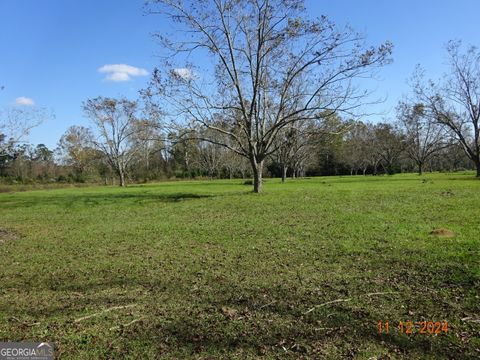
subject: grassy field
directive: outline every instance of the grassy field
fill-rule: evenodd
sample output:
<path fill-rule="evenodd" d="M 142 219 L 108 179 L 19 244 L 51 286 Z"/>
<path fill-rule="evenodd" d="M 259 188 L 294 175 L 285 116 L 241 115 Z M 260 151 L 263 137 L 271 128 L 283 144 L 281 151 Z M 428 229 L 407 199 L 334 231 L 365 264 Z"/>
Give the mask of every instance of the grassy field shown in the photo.
<path fill-rule="evenodd" d="M 480 357 L 480 184 L 471 174 L 435 174 L 426 176 L 402 175 L 375 177 L 336 177 L 295 180 L 282 184 L 277 180 L 266 180 L 264 194 L 254 194 L 241 180 L 202 182 L 175 182 L 119 188 L 100 187 L 7 193 L 0 194 L 0 341 L 53 341 L 58 356 L 65 359 L 124 358 L 216 358 L 395 359 L 476 359 Z M 413 334 L 403 334 L 397 325 L 401 322 L 448 322 L 448 331 L 437 334 L 421 333 L 422 323 L 412 328 Z M 445 228 L 455 233 L 453 237 L 431 235 L 431 230 Z M 389 322 L 389 334 L 378 334 L 378 321 Z"/>

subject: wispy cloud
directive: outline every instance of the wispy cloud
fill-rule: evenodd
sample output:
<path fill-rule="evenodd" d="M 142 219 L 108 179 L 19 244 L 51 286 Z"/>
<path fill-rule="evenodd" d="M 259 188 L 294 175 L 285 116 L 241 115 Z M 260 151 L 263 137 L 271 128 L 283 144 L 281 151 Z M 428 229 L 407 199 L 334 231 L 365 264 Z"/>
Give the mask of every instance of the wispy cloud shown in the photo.
<path fill-rule="evenodd" d="M 144 69 L 125 64 L 108 64 L 99 68 L 98 72 L 106 74 L 105 80 L 117 82 L 129 81 L 132 77 L 143 76 L 148 76 L 148 71 Z"/>
<path fill-rule="evenodd" d="M 27 106 L 34 106 L 35 104 L 35 103 L 32 98 L 24 97 L 23 96 L 15 99 L 15 103 L 16 105 Z"/>
<path fill-rule="evenodd" d="M 176 77 L 186 81 L 192 80 L 196 79 L 196 75 L 191 69 L 187 68 L 176 68 L 172 70 L 173 75 Z"/>

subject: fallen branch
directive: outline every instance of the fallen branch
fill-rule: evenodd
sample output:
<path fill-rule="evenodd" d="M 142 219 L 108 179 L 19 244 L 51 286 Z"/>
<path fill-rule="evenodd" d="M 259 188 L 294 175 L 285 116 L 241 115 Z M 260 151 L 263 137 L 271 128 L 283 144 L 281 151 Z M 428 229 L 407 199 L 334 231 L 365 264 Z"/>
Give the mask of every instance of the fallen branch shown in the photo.
<path fill-rule="evenodd" d="M 317 308 L 321 307 L 334 303 L 343 302 L 347 302 L 353 300 L 350 298 L 346 298 L 348 299 L 339 299 L 323 303 L 315 306 L 304 313 L 304 315 L 305 315 L 313 311 Z"/>
<path fill-rule="evenodd" d="M 124 309 L 134 307 L 138 305 L 136 304 L 132 304 L 128 305 L 120 306 L 116 306 L 109 308 L 105 309 L 99 312 L 82 317 L 74 320 L 74 323 L 78 323 L 79 322 L 93 317 L 98 316 L 111 311 Z"/>
<path fill-rule="evenodd" d="M 276 304 L 276 300 L 273 300 L 272 302 L 265 304 L 258 308 L 261 309 L 262 309 L 269 306 L 274 304 L 275 302 Z"/>
<path fill-rule="evenodd" d="M 396 291 L 392 291 L 388 292 L 378 292 L 368 293 L 361 296 L 374 296 L 378 295 L 395 294 L 399 292 Z"/>
<path fill-rule="evenodd" d="M 315 328 L 314 330 L 316 331 L 327 330 L 336 330 L 336 328 L 330 327 L 323 327 L 319 328 Z"/>
<path fill-rule="evenodd" d="M 305 315 L 311 312 L 320 307 L 321 307 L 335 303 L 343 302 L 347 302 L 352 300 L 352 298 L 347 298 L 345 299 L 338 299 L 326 302 L 315 306 L 305 312 L 304 315 Z M 379 295 L 391 294 L 398 293 L 396 292 L 375 292 L 373 293 L 369 293 L 361 295 L 360 296 L 360 297 L 365 296 L 369 296 L 367 297 Z"/>
<path fill-rule="evenodd" d="M 121 328 L 125 328 L 133 324 L 142 320 L 143 318 L 142 316 L 141 318 L 135 319 L 130 322 L 126 324 L 122 324 L 118 326 L 111 327 L 109 330 L 116 330 Z"/>
<path fill-rule="evenodd" d="M 25 326 L 31 327 L 34 326 L 40 325 L 40 322 L 29 323 L 21 320 L 16 317 L 13 316 L 9 319 L 12 321 L 18 322 Z"/>

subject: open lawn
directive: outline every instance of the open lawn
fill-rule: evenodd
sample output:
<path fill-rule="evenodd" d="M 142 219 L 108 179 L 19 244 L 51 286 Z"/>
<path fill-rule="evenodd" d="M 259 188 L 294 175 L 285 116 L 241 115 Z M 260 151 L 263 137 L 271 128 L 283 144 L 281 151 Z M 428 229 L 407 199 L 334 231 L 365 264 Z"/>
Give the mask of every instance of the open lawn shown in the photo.
<path fill-rule="evenodd" d="M 266 181 L 263 194 L 253 194 L 243 181 L 179 182 L 131 186 L 125 189 L 113 187 L 94 187 L 7 193 L 0 194 L 0 341 L 52 341 L 60 358 L 206 358 L 243 359 L 247 358 L 404 359 L 430 358 L 475 359 L 480 357 L 480 184 L 471 174 L 432 174 L 421 177 L 416 175 L 311 178 L 281 183 L 275 179 Z M 440 322 L 439 334 L 422 331 L 423 321 Z M 452 230 L 454 237 L 431 235 L 431 231 L 440 228 Z M 378 335 L 378 321 L 389 322 L 389 334 Z M 412 334 L 401 334 L 400 321 Z M 448 321 L 448 333 L 443 326 Z"/>

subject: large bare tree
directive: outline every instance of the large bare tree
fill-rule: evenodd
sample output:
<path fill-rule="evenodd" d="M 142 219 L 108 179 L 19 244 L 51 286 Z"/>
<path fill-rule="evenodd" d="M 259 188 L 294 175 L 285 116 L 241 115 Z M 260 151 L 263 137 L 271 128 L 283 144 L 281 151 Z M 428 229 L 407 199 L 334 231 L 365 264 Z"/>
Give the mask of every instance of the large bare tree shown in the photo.
<path fill-rule="evenodd" d="M 100 97 L 89 99 L 83 103 L 83 109 L 85 113 L 91 120 L 98 135 L 97 139 L 94 139 L 94 144 L 104 153 L 111 168 L 118 176 L 120 186 L 125 186 L 127 170 L 136 153 L 139 151 L 138 140 L 135 136 L 139 128 L 137 115 L 138 105 L 136 101 L 132 101 L 125 99 L 119 99 Z"/>
<path fill-rule="evenodd" d="M 325 16 L 312 20 L 307 18 L 303 0 L 205 0 L 199 1 L 153 0 L 149 2 L 151 13 L 164 15 L 175 24 L 176 38 L 161 34 L 157 35 L 165 48 L 170 50 L 162 71 L 155 70 L 150 93 L 165 103 L 165 111 L 178 122 L 191 125 L 194 134 L 199 133 L 195 127 L 206 127 L 223 135 L 228 141 L 219 143 L 249 160 L 254 176 L 254 192 L 260 192 L 262 188 L 262 174 L 265 158 L 277 150 L 275 140 L 281 130 L 292 123 L 316 119 L 337 112 L 354 113 L 368 94 L 357 87 L 356 79 L 371 75 L 374 69 L 389 62 L 392 46 L 388 41 L 378 47 L 369 47 L 365 45 L 363 36 L 346 27 L 339 28 Z M 211 66 L 200 66 L 202 62 L 190 63 L 194 57 L 210 59 Z M 222 127 L 217 125 L 218 112 L 224 120 Z M 216 139 L 206 138 L 204 139 L 216 144 Z M 178 34 L 184 34 L 180 40 Z"/>
<path fill-rule="evenodd" d="M 447 46 L 447 50 L 449 62 L 449 70 L 440 82 L 424 81 L 421 72 L 417 72 L 413 86 L 417 101 L 423 105 L 427 114 L 438 123 L 447 127 L 461 145 L 469 159 L 475 164 L 477 177 L 480 177 L 480 56 L 480 52 L 477 48 L 472 46 L 463 51 L 461 41 L 450 41 Z"/>

